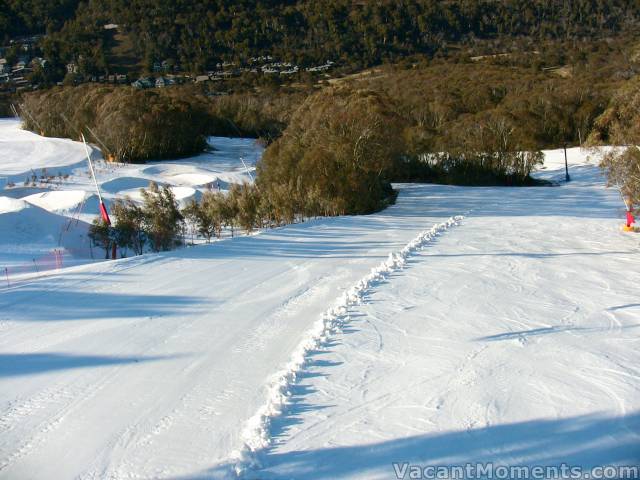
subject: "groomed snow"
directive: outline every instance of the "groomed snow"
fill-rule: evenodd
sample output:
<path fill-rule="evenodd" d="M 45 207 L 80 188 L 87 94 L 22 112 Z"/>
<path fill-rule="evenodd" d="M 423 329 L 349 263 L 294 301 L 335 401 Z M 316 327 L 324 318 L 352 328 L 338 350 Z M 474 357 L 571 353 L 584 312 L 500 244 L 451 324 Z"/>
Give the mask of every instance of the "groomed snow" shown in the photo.
<path fill-rule="evenodd" d="M 28 207 L 25 201 L 11 198 L 7 197 L 0 197 L 0 214 L 10 213 L 12 212 L 16 212 Z"/>
<path fill-rule="evenodd" d="M 270 421 L 271 444 L 260 450 L 245 478 L 266 479 L 363 479 L 424 478 L 417 468 L 487 464 L 498 466 L 577 466 L 586 474 L 599 474 L 595 466 L 640 466 L 640 318 L 638 256 L 639 237 L 619 232 L 621 214 L 616 192 L 604 192 L 596 167 L 574 164 L 571 173 L 574 183 L 560 187 L 536 189 L 466 189 L 465 200 L 441 187 L 433 187 L 432 194 L 473 210 L 451 234 L 443 235 L 412 258 L 406 269 L 381 283 L 361 303 L 345 312 L 349 319 L 326 347 L 314 350 L 290 391 L 289 403 L 282 414 Z M 479 478 L 467 473 L 463 478 Z"/>
<path fill-rule="evenodd" d="M 572 183 L 556 187 L 520 188 L 468 188 L 428 185 L 401 185 L 397 204 L 375 215 L 323 219 L 205 246 L 73 268 L 0 291 L 0 478 L 233 478 L 239 470 L 244 478 L 395 478 L 392 462 L 446 465 L 478 460 L 531 465 L 567 461 L 582 465 L 638 462 L 640 421 L 638 271 L 633 266 L 638 254 L 638 237 L 618 231 L 623 210 L 617 192 L 606 190 L 596 165 L 577 149 L 570 151 Z M 564 177 L 561 152 L 553 151 L 543 176 L 558 180 Z"/>

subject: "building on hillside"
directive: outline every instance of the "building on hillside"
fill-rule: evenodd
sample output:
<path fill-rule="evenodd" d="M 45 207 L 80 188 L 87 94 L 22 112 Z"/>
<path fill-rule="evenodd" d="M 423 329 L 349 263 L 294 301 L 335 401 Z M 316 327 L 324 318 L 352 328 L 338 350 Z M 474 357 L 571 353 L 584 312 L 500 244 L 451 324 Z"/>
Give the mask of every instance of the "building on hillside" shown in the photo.
<path fill-rule="evenodd" d="M 134 88 L 143 89 L 153 88 L 155 85 L 155 81 L 154 83 L 151 79 L 147 77 L 143 77 L 133 82 L 132 85 Z"/>
<path fill-rule="evenodd" d="M 175 84 L 175 82 L 173 79 L 165 77 L 160 77 L 156 79 L 155 83 L 155 87 L 158 88 L 163 88 Z"/>

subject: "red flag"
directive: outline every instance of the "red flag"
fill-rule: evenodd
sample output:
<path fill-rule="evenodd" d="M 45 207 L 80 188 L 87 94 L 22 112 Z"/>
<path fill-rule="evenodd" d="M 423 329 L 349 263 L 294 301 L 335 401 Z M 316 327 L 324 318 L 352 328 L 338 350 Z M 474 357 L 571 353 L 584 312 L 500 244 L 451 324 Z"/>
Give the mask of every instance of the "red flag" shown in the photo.
<path fill-rule="evenodd" d="M 103 202 L 102 203 L 101 201 L 99 206 L 101 215 L 105 223 L 110 226 L 111 224 L 111 222 L 105 206 Z"/>

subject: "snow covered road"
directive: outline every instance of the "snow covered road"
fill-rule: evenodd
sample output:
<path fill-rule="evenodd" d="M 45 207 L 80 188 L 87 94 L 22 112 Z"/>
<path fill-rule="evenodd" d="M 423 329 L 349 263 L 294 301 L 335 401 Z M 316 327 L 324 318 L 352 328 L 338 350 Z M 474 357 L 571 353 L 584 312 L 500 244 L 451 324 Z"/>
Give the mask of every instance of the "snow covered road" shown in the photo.
<path fill-rule="evenodd" d="M 256 453 L 265 469 L 245 472 L 248 478 L 394 478 L 391 462 L 454 463 L 475 460 L 523 463 L 555 461 L 564 458 L 581 463 L 638 461 L 640 395 L 638 336 L 640 330 L 638 238 L 618 232 L 620 203 L 616 193 L 605 190 L 594 166 L 587 165 L 578 150 L 572 152 L 574 182 L 567 186 L 512 189 L 404 185 L 396 205 L 376 215 L 319 220 L 207 246 L 74 268 L 0 293 L 0 478 L 213 478 L 227 475 L 235 465 L 234 453 L 243 446 L 243 428 L 265 403 L 272 375 L 285 367 L 313 324 L 349 288 L 426 229 L 455 215 L 469 215 L 461 224 L 410 256 L 408 265 L 368 291 L 362 305 L 350 307 L 351 322 L 315 353 L 293 387 L 292 404 L 270 424 L 272 447 Z M 547 177 L 561 173 L 556 151 L 549 156 Z"/>

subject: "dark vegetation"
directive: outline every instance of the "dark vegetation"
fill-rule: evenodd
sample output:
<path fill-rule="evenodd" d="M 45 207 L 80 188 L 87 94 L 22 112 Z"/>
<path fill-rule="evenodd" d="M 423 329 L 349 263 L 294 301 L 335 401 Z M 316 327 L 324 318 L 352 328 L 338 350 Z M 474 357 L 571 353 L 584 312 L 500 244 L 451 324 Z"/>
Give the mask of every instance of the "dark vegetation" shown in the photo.
<path fill-rule="evenodd" d="M 90 141 L 100 146 L 108 158 L 117 161 L 139 162 L 151 159 L 173 158 L 198 153 L 205 148 L 207 135 L 261 137 L 268 139 L 278 136 L 287 124 L 293 104 L 302 100 L 301 94 L 275 96 L 270 94 L 236 95 L 209 97 L 195 86 L 148 90 L 139 90 L 132 87 L 96 86 L 87 84 L 76 87 L 57 87 L 25 95 L 19 105 L 25 128 L 47 136 L 79 138 L 82 131 Z"/>
<path fill-rule="evenodd" d="M 169 250 L 179 245 L 178 236 L 183 224 L 184 218 L 178 207 L 175 197 L 170 188 L 166 186 L 161 188 L 155 183 L 151 183 L 148 189 L 142 189 L 143 205 L 139 206 L 128 198 L 115 202 L 112 210 L 115 222 L 115 227 L 110 227 L 99 217 L 94 220 L 89 230 L 89 236 L 95 245 L 104 249 L 106 258 L 108 258 L 114 244 L 124 252 L 130 249 L 137 255 L 143 254 L 147 243 L 152 251 L 156 252 Z"/>
<path fill-rule="evenodd" d="M 605 125 L 611 99 L 640 68 L 626 41 L 610 41 L 564 44 L 527 54 L 461 61 L 429 60 L 379 67 L 308 90 L 282 88 L 210 97 L 205 87 L 192 86 L 142 91 L 127 87 L 96 87 L 56 88 L 26 95 L 22 104 L 27 127 L 52 135 L 77 137 L 80 130 L 117 160 L 139 161 L 188 154 L 201 149 L 206 135 L 261 135 L 269 145 L 258 170 L 257 218 L 277 224 L 307 216 L 371 212 L 384 206 L 392 197 L 390 181 L 424 181 L 471 185 L 534 185 L 530 172 L 541 160 L 539 149 L 583 143 L 595 127 L 601 140 L 607 141 L 615 127 Z M 562 65 L 545 71 L 539 65 L 558 64 Z"/>
<path fill-rule="evenodd" d="M 114 71 L 120 64 L 112 55 L 113 33 L 102 28 L 105 24 L 114 23 L 122 27 L 123 40 L 128 44 L 125 50 L 136 56 L 141 67 L 148 70 L 155 61 L 170 60 L 184 71 L 198 72 L 212 68 L 220 61 L 245 61 L 254 56 L 266 55 L 303 65 L 320 64 L 330 59 L 355 68 L 361 68 L 387 62 L 396 62 L 413 55 L 448 56 L 471 52 L 496 53 L 534 50 L 545 40 L 561 41 L 602 38 L 637 27 L 640 11 L 637 0 L 512 0 L 504 2 L 489 0 L 440 1 L 436 0 L 384 0 L 376 1 L 326 0 L 320 2 L 311 0 L 90 0 L 81 3 L 77 0 L 5 0 L 0 8 L 0 37 L 41 33 L 48 33 L 42 47 L 54 70 L 60 70 L 68 61 L 78 62 L 81 74 L 101 74 Z"/>
<path fill-rule="evenodd" d="M 119 161 L 142 161 L 153 158 L 163 158 L 188 155 L 200 152 L 206 144 L 206 112 L 194 102 L 184 101 L 179 95 L 159 94 L 154 91 L 139 91 L 132 88 L 122 88 L 103 86 L 97 88 L 82 86 L 77 88 L 57 88 L 37 93 L 26 98 L 21 108 L 26 128 L 47 136 L 80 138 L 80 132 L 88 132 L 89 138 L 103 147 L 106 155 Z"/>
<path fill-rule="evenodd" d="M 379 209 L 390 191 L 389 182 L 404 151 L 402 139 L 402 122 L 389 98 L 373 91 L 352 89 L 347 87 L 328 87 L 309 97 L 293 116 L 283 135 L 267 149 L 258 169 L 258 186 L 262 195 L 268 197 L 270 205 L 279 206 L 272 214 L 277 218 L 291 221 L 297 213 L 304 213 L 308 216 L 354 213 L 366 213 Z"/>

